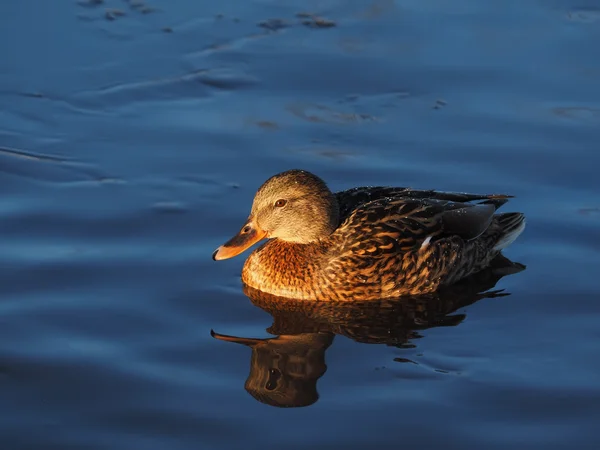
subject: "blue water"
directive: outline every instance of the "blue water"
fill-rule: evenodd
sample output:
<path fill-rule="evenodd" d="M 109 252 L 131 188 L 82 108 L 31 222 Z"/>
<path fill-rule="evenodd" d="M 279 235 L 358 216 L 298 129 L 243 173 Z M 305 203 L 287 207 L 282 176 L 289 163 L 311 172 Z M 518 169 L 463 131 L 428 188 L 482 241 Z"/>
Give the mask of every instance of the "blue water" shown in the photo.
<path fill-rule="evenodd" d="M 596 2 L 439 0 L 307 1 L 70 1 L 22 0 L 0 4 L 0 408 L 0 439 L 3 449 L 81 449 L 314 448 L 591 449 L 600 445 L 600 256 L 600 86 L 600 7 Z M 374 311 L 274 311 L 244 295 L 239 276 L 244 257 L 214 263 L 210 253 L 237 231 L 247 215 L 256 188 L 273 173 L 300 167 L 322 176 L 334 191 L 367 184 L 516 195 L 503 209 L 527 214 L 527 231 L 504 253 L 527 269 L 498 280 L 493 289 L 510 295 L 489 298 L 429 299 Z M 248 394 L 264 385 L 289 387 L 288 408 L 273 407 L 265 396 Z M 212 338 L 210 330 L 231 336 L 267 339 L 249 347 Z M 278 361 L 287 363 L 284 373 L 267 371 Z M 320 22 L 296 13 L 313 13 L 335 23 Z"/>

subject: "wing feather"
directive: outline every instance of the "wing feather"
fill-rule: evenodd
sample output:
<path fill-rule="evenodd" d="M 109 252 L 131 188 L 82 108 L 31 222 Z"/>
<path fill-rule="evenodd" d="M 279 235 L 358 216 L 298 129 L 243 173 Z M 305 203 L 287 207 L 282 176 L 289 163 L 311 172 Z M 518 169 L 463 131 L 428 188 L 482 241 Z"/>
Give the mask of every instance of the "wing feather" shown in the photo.
<path fill-rule="evenodd" d="M 340 215 L 342 221 L 350 215 L 354 210 L 363 205 L 370 202 L 383 199 L 423 199 L 444 200 L 453 202 L 466 203 L 476 201 L 483 201 L 480 203 L 493 205 L 497 209 L 509 200 L 512 196 L 501 194 L 474 194 L 455 192 L 444 192 L 432 190 L 421 190 L 402 187 L 367 186 L 349 189 L 335 193 L 340 209 Z"/>
<path fill-rule="evenodd" d="M 346 242 L 351 242 L 350 247 L 359 255 L 378 256 L 393 253 L 404 253 L 420 247 L 427 238 L 429 243 L 447 237 L 457 236 L 465 240 L 473 239 L 482 234 L 490 224 L 496 208 L 491 204 L 476 204 L 431 198 L 409 198 L 401 196 L 394 198 L 386 197 L 364 203 L 351 212 L 339 228 L 339 233 L 344 236 Z M 477 196 L 477 199 L 488 199 L 488 197 Z"/>

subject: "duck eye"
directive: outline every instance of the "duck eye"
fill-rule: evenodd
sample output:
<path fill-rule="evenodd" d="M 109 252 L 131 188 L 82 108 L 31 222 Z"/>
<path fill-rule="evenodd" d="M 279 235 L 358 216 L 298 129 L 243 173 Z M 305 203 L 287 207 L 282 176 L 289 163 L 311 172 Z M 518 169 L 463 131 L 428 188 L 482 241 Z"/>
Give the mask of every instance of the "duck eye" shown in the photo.
<path fill-rule="evenodd" d="M 278 382 L 281 377 L 281 372 L 277 369 L 270 369 L 269 372 L 269 377 L 266 384 L 265 383 L 265 388 L 270 391 L 275 390 L 277 387 Z"/>
<path fill-rule="evenodd" d="M 283 199 L 280 199 L 275 202 L 275 207 L 282 207 L 286 205 L 287 201 Z"/>
<path fill-rule="evenodd" d="M 242 229 L 242 233 L 249 233 L 251 231 L 251 227 L 248 225 L 246 226 Z"/>

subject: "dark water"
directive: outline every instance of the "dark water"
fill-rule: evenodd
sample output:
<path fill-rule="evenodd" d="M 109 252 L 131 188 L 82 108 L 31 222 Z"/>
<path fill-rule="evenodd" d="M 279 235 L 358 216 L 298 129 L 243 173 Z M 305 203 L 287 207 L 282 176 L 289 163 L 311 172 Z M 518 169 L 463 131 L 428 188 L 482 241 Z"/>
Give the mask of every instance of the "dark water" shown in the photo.
<path fill-rule="evenodd" d="M 72 449 L 321 448 L 376 448 L 537 449 L 597 448 L 600 443 L 600 189 L 597 172 L 600 165 L 600 6 L 597 2 L 440 0 L 320 1 L 120 1 L 89 2 L 32 0 L 0 3 L 0 393 L 2 449 Z M 505 209 L 526 212 L 529 227 L 505 255 L 528 268 L 504 278 L 488 273 L 481 287 L 511 294 L 483 299 L 470 284 L 464 292 L 367 309 L 304 309 L 247 299 L 239 279 L 243 257 L 215 264 L 210 253 L 236 231 L 247 214 L 255 188 L 273 173 L 296 166 L 316 172 L 336 190 L 358 185 L 383 184 L 478 192 L 505 192 L 518 196 Z M 226 335 L 265 339 L 240 345 L 210 337 L 210 329 Z M 315 12 L 332 23 L 295 15 Z M 275 403 L 309 407 L 278 408 Z"/>

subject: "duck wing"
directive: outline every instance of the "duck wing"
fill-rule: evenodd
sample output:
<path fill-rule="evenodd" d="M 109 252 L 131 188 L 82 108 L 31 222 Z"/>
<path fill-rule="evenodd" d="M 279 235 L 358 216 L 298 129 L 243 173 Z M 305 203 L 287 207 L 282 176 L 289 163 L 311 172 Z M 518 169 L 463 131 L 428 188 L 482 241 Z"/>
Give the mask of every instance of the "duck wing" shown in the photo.
<path fill-rule="evenodd" d="M 495 210 L 506 201 L 506 197 L 443 193 L 439 193 L 442 198 L 466 198 L 482 201 L 478 203 L 470 203 L 437 198 L 417 198 L 400 195 L 393 197 L 386 197 L 364 203 L 353 210 L 339 227 L 335 234 L 343 237 L 343 246 L 352 253 L 374 256 L 412 251 L 424 245 L 449 237 L 458 237 L 466 241 L 474 239 L 484 233 L 492 222 Z"/>
<path fill-rule="evenodd" d="M 512 196 L 501 194 L 475 194 L 455 192 L 447 192 L 431 190 L 421 190 L 404 187 L 366 186 L 342 191 L 335 193 L 340 209 L 340 215 L 342 223 L 356 209 L 370 202 L 387 198 L 392 199 L 398 199 L 413 200 L 422 199 L 443 200 L 464 203 L 476 201 L 481 201 L 481 204 L 492 204 L 497 209 L 509 200 Z"/>

